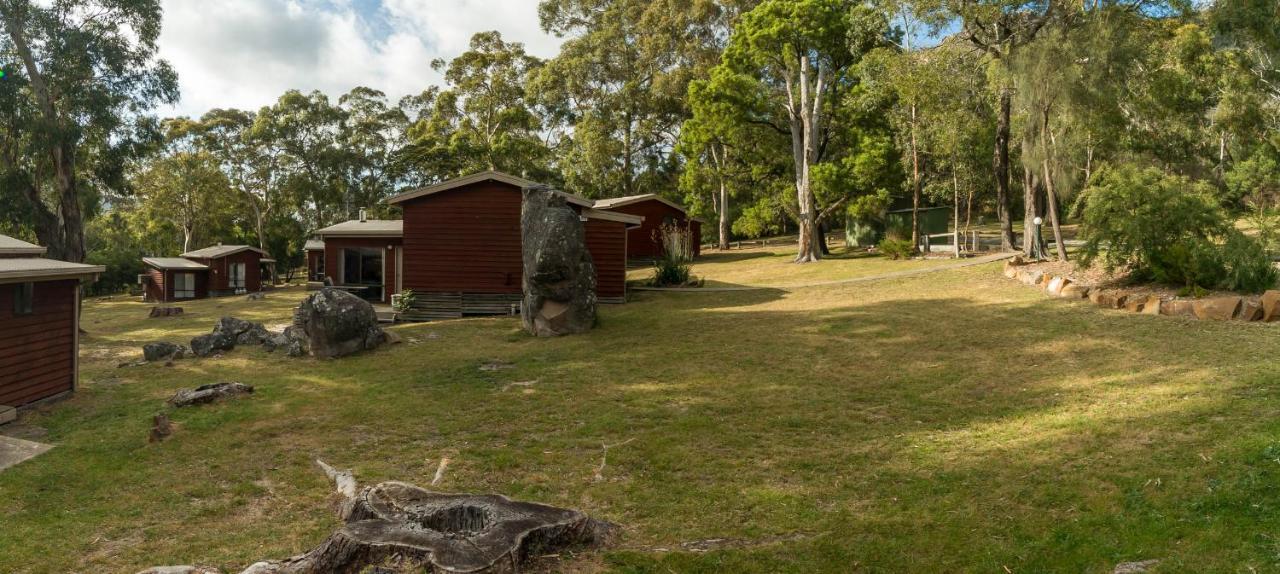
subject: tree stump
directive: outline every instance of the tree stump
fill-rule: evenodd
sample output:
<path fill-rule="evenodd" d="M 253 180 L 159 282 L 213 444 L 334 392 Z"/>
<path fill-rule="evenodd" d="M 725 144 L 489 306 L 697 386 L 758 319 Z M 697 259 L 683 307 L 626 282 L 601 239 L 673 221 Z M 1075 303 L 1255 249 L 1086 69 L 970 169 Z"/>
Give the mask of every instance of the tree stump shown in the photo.
<path fill-rule="evenodd" d="M 202 386 L 189 390 L 184 389 L 177 392 L 167 403 L 177 408 L 211 403 L 223 399 L 254 393 L 254 387 L 236 382 L 223 382 Z"/>
<path fill-rule="evenodd" d="M 591 518 L 579 511 L 508 499 L 503 496 L 435 493 L 403 482 L 385 482 L 362 490 L 342 507 L 347 524 L 309 553 L 283 561 L 256 563 L 241 574 L 357 574 L 373 567 L 398 572 L 428 572 L 482 574 L 505 574 L 518 572 L 527 559 L 568 547 L 604 543 L 611 534 L 614 526 Z M 355 487 L 349 472 L 335 470 L 321 463 L 344 497 Z"/>

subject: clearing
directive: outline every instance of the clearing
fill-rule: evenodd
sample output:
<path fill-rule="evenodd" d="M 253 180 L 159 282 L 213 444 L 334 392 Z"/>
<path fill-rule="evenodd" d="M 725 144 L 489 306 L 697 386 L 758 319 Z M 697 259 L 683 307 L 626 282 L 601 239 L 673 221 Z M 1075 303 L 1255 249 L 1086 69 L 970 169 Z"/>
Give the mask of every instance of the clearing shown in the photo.
<path fill-rule="evenodd" d="M 303 292 L 278 290 L 259 303 L 236 298 L 188 303 L 181 318 L 145 319 L 147 305 L 125 300 L 86 302 L 82 390 L 73 398 L 26 415 L 21 423 L 46 429 L 51 452 L 0 474 L 0 573 L 132 572 L 157 564 L 202 563 L 231 570 L 262 558 L 285 557 L 316 545 L 337 525 L 328 503 L 330 486 L 312 460 L 353 468 L 361 481 L 400 480 L 428 485 L 442 456 L 451 459 L 440 490 L 493 493 L 579 509 L 625 526 L 617 547 L 560 558 L 546 569 L 573 572 L 1110 572 L 1118 562 L 1160 559 L 1156 572 L 1248 572 L 1280 569 L 1280 371 L 1280 327 L 1130 315 L 1055 299 L 1001 276 L 999 263 L 879 282 L 731 293 L 636 293 L 632 304 L 602 307 L 601 325 L 589 335 L 553 340 L 527 338 L 514 318 L 473 319 L 394 327 L 406 343 L 341 361 L 300 360 L 242 348 L 220 358 L 120 368 L 152 340 L 186 341 L 226 315 L 283 324 Z M 695 272 L 727 284 L 796 282 L 801 280 L 905 270 L 912 264 L 854 257 L 800 268 L 781 263 L 778 249 L 707 258 Z M 254 384 L 256 395 L 212 406 L 171 412 L 177 432 L 165 443 L 147 444 L 150 418 L 177 389 L 226 380 Z M 602 477 L 595 481 L 603 444 L 612 445 Z"/>

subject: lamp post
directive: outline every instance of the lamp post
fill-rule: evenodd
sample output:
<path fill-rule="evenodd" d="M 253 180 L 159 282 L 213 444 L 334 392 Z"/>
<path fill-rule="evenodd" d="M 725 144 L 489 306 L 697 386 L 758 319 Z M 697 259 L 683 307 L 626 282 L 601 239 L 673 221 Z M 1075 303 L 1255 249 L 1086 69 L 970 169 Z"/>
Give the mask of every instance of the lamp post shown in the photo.
<path fill-rule="evenodd" d="M 1033 242 L 1031 253 L 1033 260 L 1044 260 L 1042 233 L 1043 218 L 1039 217 L 1035 217 L 1033 221 L 1035 226 Z"/>

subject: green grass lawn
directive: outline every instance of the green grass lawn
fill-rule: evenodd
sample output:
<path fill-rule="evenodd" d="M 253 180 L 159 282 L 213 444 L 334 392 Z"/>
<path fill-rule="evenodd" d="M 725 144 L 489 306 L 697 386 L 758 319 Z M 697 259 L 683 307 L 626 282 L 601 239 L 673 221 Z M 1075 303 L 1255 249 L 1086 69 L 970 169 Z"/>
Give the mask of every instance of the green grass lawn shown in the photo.
<path fill-rule="evenodd" d="M 116 369 L 146 340 L 181 340 L 208 330 L 222 313 L 282 323 L 302 292 L 276 292 L 265 303 L 228 299 L 188 304 L 185 318 L 148 320 L 144 304 L 123 301 L 86 303 L 83 388 L 75 397 L 25 416 L 24 423 L 45 427 L 55 450 L 0 474 L 0 573 L 131 572 L 156 564 L 203 563 L 233 571 L 261 558 L 283 557 L 307 550 L 338 526 L 316 458 L 353 470 L 363 483 L 389 479 L 428 484 L 442 455 L 452 459 L 441 490 L 489 492 L 581 509 L 625 527 L 613 549 L 561 557 L 548 571 L 648 573 L 695 572 L 1110 572 L 1119 561 L 1162 559 L 1157 572 L 1264 572 L 1280 570 L 1280 385 L 1280 326 L 1199 322 L 1122 313 L 1056 300 L 1002 277 L 996 264 L 881 282 L 733 293 L 641 293 L 628 305 L 603 307 L 600 327 L 588 335 L 551 340 L 529 339 L 512 318 L 474 319 L 395 327 L 410 342 L 341 361 L 298 360 L 244 348 L 220 358 Z M 179 430 L 164 444 L 146 443 L 150 419 L 176 389 L 222 380 L 255 384 L 258 394 L 237 401 L 171 413 Z M 701 553 L 677 551 L 683 541 L 736 538 L 733 548 Z M 821 266 L 886 264 L 853 259 L 792 268 L 795 274 L 825 274 Z M 602 446 L 628 442 L 609 451 L 604 482 L 593 481 Z M 493 360 L 512 362 L 511 369 L 484 373 L 477 367 Z"/>
<path fill-rule="evenodd" d="M 833 246 L 831 254 L 818 265 L 797 265 L 793 264 L 796 248 L 794 244 L 783 244 L 724 251 L 707 251 L 695 260 L 692 271 L 694 276 L 704 279 L 707 287 L 760 286 L 788 288 L 815 283 L 828 282 L 945 265 L 956 261 L 942 256 L 937 258 L 896 261 L 858 249 Z M 636 268 L 629 271 L 629 280 L 644 283 L 653 277 L 653 268 Z"/>

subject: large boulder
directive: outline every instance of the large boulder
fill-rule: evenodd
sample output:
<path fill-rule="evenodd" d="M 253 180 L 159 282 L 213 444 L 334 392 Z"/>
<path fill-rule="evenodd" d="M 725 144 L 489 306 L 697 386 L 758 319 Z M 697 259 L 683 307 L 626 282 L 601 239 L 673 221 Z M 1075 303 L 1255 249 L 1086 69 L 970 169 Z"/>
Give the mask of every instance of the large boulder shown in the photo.
<path fill-rule="evenodd" d="M 522 321 L 526 329 L 536 337 L 558 336 L 587 332 L 595 326 L 597 301 L 597 280 L 595 267 L 586 245 L 585 230 L 577 212 L 567 205 L 564 196 L 543 185 L 524 189 L 522 212 L 523 277 Z"/>
<path fill-rule="evenodd" d="M 341 357 L 376 348 L 385 342 L 386 336 L 379 325 L 375 311 L 371 304 L 356 296 L 338 289 L 327 288 L 310 294 L 302 303 L 295 316 L 299 329 L 286 330 L 285 338 L 272 343 L 295 341 L 305 333 L 307 348 L 313 355 L 323 358 Z"/>

